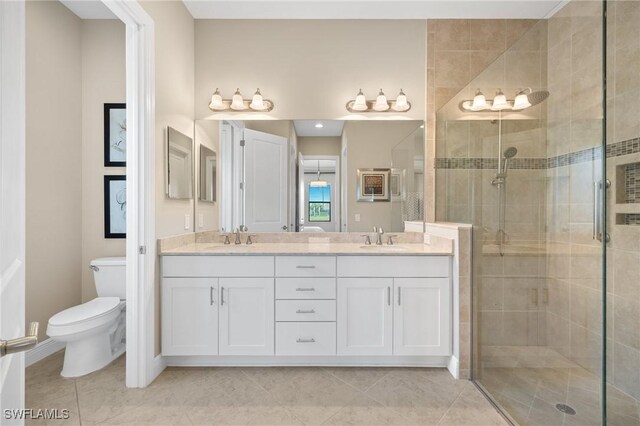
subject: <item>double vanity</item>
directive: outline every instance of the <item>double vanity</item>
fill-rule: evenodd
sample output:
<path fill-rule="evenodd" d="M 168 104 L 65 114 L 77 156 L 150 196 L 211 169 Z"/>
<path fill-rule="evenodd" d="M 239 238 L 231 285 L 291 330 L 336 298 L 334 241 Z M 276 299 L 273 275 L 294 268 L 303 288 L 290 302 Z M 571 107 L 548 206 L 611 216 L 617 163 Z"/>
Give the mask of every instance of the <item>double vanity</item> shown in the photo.
<path fill-rule="evenodd" d="M 211 232 L 198 235 L 191 241 L 160 243 L 159 249 L 162 260 L 161 304 L 162 354 L 170 365 L 402 365 L 447 366 L 452 352 L 453 339 L 452 320 L 452 245 L 450 240 L 435 237 L 426 245 L 424 234 L 404 233 L 399 235 L 394 245 L 365 245 L 356 235 L 344 234 L 339 238 L 323 238 L 286 234 L 263 234 L 251 244 L 230 245 L 223 244 L 224 236 Z"/>

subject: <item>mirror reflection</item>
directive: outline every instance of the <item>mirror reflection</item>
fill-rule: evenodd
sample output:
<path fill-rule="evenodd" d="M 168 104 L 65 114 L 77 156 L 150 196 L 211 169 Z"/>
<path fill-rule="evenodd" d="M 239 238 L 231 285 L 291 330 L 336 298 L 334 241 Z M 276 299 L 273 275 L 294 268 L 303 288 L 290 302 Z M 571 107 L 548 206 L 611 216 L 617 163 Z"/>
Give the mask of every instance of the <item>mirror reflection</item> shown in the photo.
<path fill-rule="evenodd" d="M 189 199 L 193 198 L 193 139 L 170 127 L 168 128 L 167 147 L 167 194 L 170 199 Z"/>
<path fill-rule="evenodd" d="M 263 121 L 226 121 L 200 120 L 195 123 L 199 202 L 195 206 L 196 231 L 216 230 L 227 233 L 237 229 L 253 232 L 369 232 L 375 226 L 394 232 L 404 231 L 404 221 L 422 221 L 424 217 L 424 127 L 422 121 L 267 120 Z M 360 193 L 363 184 L 367 193 Z"/>

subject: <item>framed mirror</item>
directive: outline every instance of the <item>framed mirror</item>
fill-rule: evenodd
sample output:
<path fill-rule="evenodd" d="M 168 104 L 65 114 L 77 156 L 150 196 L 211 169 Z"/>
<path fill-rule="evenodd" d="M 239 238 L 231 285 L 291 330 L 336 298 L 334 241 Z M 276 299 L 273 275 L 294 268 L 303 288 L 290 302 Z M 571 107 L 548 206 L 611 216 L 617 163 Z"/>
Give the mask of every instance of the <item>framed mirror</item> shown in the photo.
<path fill-rule="evenodd" d="M 193 140 L 186 135 L 168 126 L 167 143 L 167 168 L 167 188 L 166 193 L 170 199 L 193 199 Z"/>
<path fill-rule="evenodd" d="M 199 156 L 199 200 L 205 202 L 216 202 L 216 185 L 217 181 L 216 177 L 217 169 L 217 157 L 215 152 L 203 145 L 200 145 Z"/>

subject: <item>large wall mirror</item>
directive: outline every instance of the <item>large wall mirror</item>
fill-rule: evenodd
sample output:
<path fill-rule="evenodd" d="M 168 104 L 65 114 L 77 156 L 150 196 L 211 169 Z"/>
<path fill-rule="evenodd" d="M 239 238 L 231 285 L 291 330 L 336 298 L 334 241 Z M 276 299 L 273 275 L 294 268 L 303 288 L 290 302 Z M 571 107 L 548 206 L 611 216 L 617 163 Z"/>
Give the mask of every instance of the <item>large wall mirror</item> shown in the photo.
<path fill-rule="evenodd" d="M 196 151 L 200 157 L 195 162 L 199 197 L 195 204 L 195 231 L 216 230 L 227 233 L 239 228 L 251 232 L 370 232 L 375 225 L 391 232 L 403 232 L 406 221 L 424 221 L 424 126 L 422 121 L 391 121 L 288 120 L 238 121 L 197 120 L 195 124 Z"/>

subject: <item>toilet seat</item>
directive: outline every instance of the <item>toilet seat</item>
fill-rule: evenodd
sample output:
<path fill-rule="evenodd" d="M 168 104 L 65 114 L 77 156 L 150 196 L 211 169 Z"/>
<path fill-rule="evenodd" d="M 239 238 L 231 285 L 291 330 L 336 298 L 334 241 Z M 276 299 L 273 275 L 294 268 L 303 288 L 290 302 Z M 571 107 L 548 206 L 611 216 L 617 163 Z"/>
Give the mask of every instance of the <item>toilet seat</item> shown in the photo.
<path fill-rule="evenodd" d="M 98 297 L 86 303 L 72 307 L 58 313 L 49 319 L 47 333 L 51 337 L 61 336 L 84 332 L 110 323 L 119 315 L 124 305 L 118 297 Z"/>

